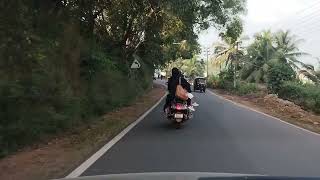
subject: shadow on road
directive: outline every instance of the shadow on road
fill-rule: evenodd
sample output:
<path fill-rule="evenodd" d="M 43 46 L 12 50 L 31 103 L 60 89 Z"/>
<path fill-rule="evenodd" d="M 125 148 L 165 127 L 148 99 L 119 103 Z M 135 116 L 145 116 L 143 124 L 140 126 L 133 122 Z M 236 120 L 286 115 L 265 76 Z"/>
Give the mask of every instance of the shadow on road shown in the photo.
<path fill-rule="evenodd" d="M 180 131 L 183 131 L 183 129 L 188 128 L 188 123 L 190 122 L 186 122 L 179 128 L 177 128 L 173 123 L 168 120 L 164 120 L 166 121 L 156 124 L 154 124 L 153 128 L 155 128 L 161 131 L 166 132 Z"/>

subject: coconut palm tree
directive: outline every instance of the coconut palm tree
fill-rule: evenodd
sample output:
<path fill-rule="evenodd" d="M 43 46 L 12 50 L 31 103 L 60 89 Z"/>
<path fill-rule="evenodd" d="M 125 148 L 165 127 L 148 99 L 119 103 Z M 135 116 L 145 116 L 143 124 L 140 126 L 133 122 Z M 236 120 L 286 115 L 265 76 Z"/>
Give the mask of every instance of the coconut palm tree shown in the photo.
<path fill-rule="evenodd" d="M 298 44 L 304 40 L 300 39 L 297 39 L 295 35 L 291 35 L 290 31 L 286 30 L 288 31 L 281 31 L 277 32 L 274 36 L 275 48 L 276 48 L 275 59 L 279 60 L 280 62 L 285 63 L 289 65 L 293 68 L 297 70 L 301 70 L 301 67 L 308 69 L 313 68 L 313 67 L 298 60 L 297 58 L 303 56 L 307 55 L 309 54 L 299 51 Z"/>
<path fill-rule="evenodd" d="M 298 57 L 305 55 L 308 53 L 300 52 L 297 44 L 303 40 L 297 40 L 295 36 L 291 35 L 289 31 L 280 31 L 276 33 L 273 33 L 269 30 L 256 35 L 254 42 L 249 46 L 247 50 L 247 54 L 245 59 L 243 68 L 241 72 L 241 77 L 249 81 L 262 82 L 266 82 L 267 77 L 267 73 L 271 66 L 275 63 L 284 63 L 288 65 L 292 68 L 298 70 L 309 66 L 298 60 Z"/>
<path fill-rule="evenodd" d="M 253 81 L 258 82 L 265 82 L 267 77 L 267 72 L 270 67 L 269 62 L 272 58 L 275 52 L 275 48 L 273 46 L 273 39 L 274 41 L 272 34 L 270 30 L 268 30 L 255 35 L 255 37 L 254 41 L 247 49 L 247 53 L 245 57 L 243 58 L 241 74 L 242 79 L 245 79 L 251 82 Z"/>
<path fill-rule="evenodd" d="M 203 76 L 205 68 L 205 64 L 202 59 L 201 61 L 197 60 L 196 56 L 192 57 L 194 58 L 184 60 L 183 62 L 183 66 L 181 68 L 182 71 L 188 76 L 192 78 L 196 77 L 197 76 Z"/>
<path fill-rule="evenodd" d="M 320 81 L 320 62 L 319 58 L 317 58 L 318 62 L 318 67 L 315 71 L 315 75 Z"/>
<path fill-rule="evenodd" d="M 203 76 L 205 68 L 205 63 L 201 60 L 202 61 L 197 60 L 196 56 L 192 56 L 194 57 L 190 59 L 182 59 L 180 58 L 175 61 L 172 62 L 167 64 L 165 70 L 167 74 L 170 74 L 172 68 L 175 67 L 181 70 L 182 73 L 189 77 L 193 78 L 197 76 Z"/>
<path fill-rule="evenodd" d="M 227 24 L 226 29 L 226 31 L 219 34 L 220 39 L 221 37 L 221 42 L 220 42 L 215 45 L 215 49 L 216 59 L 214 63 L 215 64 L 219 64 L 220 66 L 224 65 L 226 67 L 236 63 L 237 59 L 238 61 L 243 54 L 243 52 L 239 45 L 242 40 L 240 37 L 243 31 L 243 24 L 241 19 L 237 18 L 235 18 L 231 23 Z"/>
<path fill-rule="evenodd" d="M 221 33 L 219 36 L 220 36 L 222 41 L 219 42 L 215 44 L 214 53 L 216 54 L 215 58 L 213 62 L 213 65 L 219 65 L 221 70 L 221 67 L 226 68 L 231 65 L 236 63 L 244 55 L 244 51 L 242 47 L 240 46 L 240 42 L 244 41 L 244 40 L 248 39 L 247 37 L 243 37 L 235 39 L 230 38 L 223 36 L 225 35 Z"/>

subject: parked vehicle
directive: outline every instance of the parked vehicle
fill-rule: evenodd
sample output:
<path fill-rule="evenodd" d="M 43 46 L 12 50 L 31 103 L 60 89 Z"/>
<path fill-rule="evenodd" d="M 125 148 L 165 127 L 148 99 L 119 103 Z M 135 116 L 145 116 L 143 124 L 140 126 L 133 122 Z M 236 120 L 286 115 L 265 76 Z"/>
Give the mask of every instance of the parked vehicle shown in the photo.
<path fill-rule="evenodd" d="M 200 90 L 198 91 L 202 92 L 205 92 L 206 90 L 206 78 L 202 77 L 198 77 L 194 79 L 193 88 L 194 86 L 194 91 Z"/>
<path fill-rule="evenodd" d="M 180 128 L 184 122 L 190 119 L 192 115 L 192 113 L 188 107 L 186 101 L 182 101 L 182 100 L 175 99 L 171 104 L 170 108 L 169 106 L 169 112 L 168 110 L 167 116 L 168 120 L 172 121 L 176 128 Z"/>

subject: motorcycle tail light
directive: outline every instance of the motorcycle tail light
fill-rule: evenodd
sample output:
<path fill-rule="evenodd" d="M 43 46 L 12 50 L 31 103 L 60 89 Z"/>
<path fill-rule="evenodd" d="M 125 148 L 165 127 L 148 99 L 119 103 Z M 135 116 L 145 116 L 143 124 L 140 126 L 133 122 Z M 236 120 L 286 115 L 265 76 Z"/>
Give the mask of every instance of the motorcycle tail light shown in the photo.
<path fill-rule="evenodd" d="M 182 104 L 176 104 L 175 109 L 178 110 L 182 110 L 186 109 L 184 105 Z"/>

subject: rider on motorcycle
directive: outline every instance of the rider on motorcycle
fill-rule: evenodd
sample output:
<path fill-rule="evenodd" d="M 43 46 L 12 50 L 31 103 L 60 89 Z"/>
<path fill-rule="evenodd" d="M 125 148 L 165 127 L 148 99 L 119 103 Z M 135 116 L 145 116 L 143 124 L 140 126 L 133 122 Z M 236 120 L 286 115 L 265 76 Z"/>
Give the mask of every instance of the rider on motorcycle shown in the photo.
<path fill-rule="evenodd" d="M 169 78 L 168 83 L 168 88 L 169 94 L 167 95 L 166 102 L 164 106 L 164 111 L 169 107 L 171 103 L 174 99 L 175 98 L 176 88 L 179 83 L 179 78 L 181 78 L 181 84 L 180 84 L 187 92 L 191 93 L 191 87 L 189 83 L 187 81 L 183 76 L 179 70 L 178 68 L 173 68 L 172 71 L 172 76 Z M 191 105 L 191 101 L 190 97 L 187 101 L 187 105 L 189 106 Z"/>

